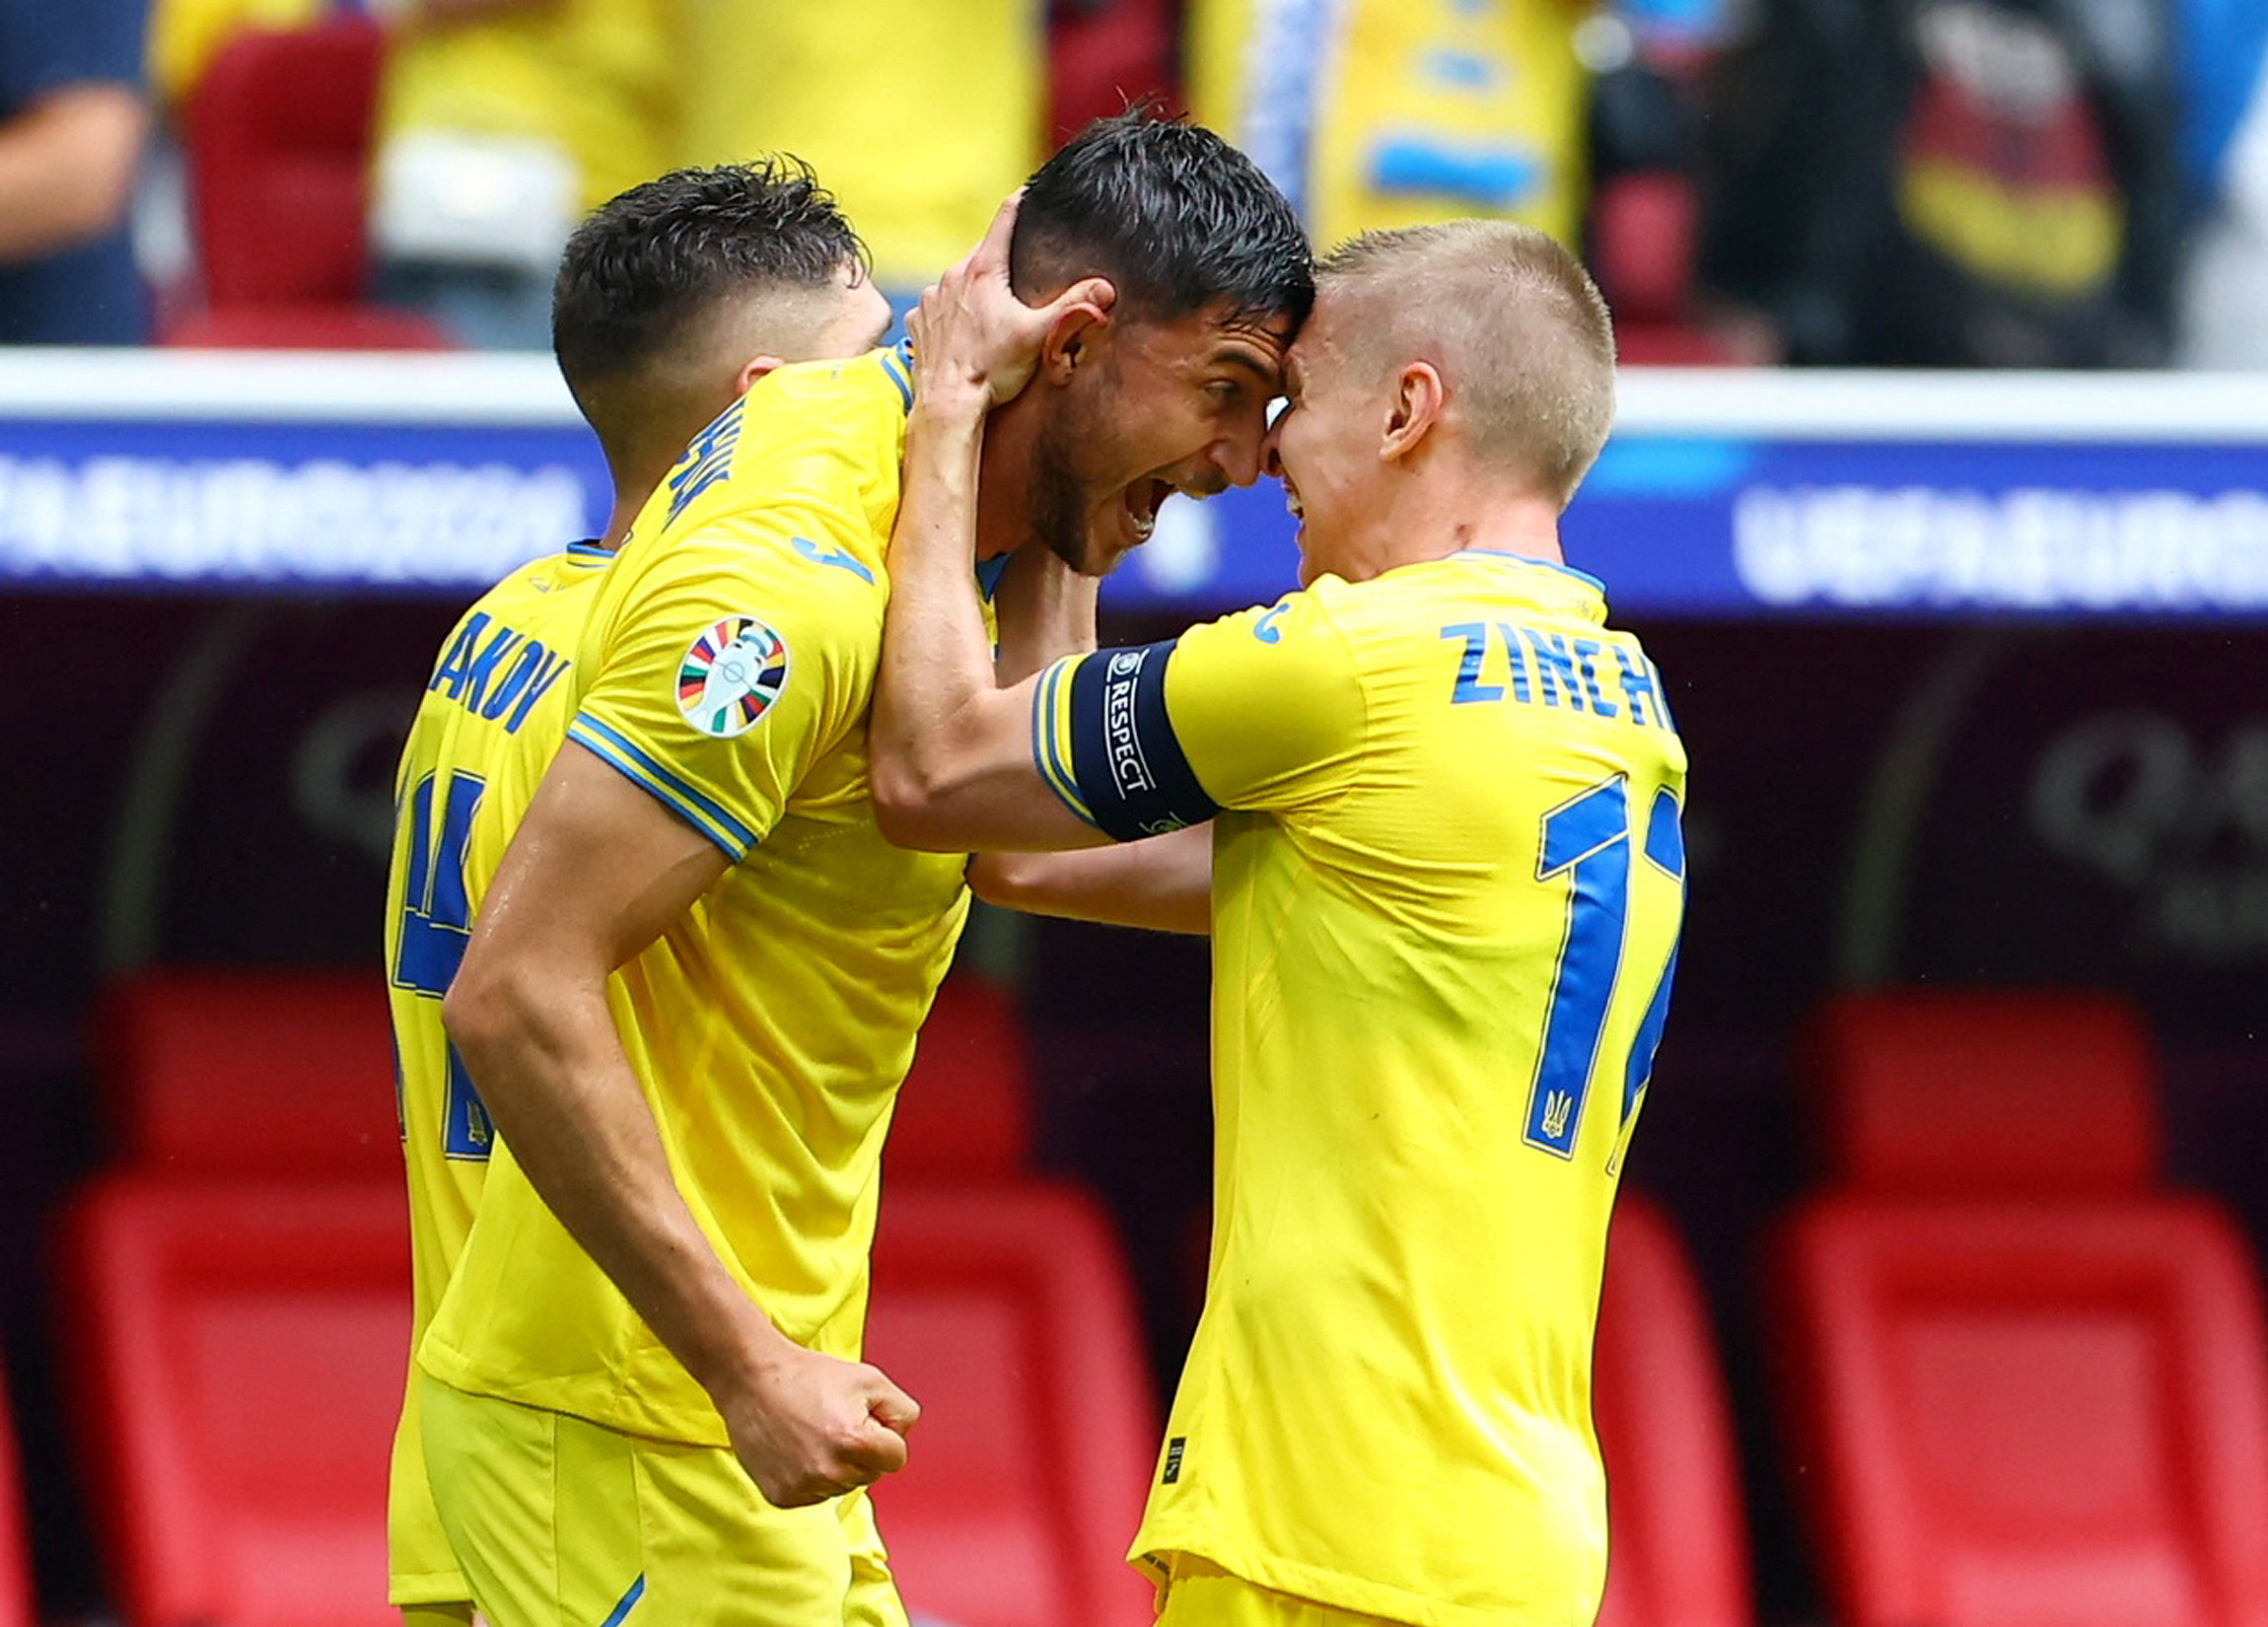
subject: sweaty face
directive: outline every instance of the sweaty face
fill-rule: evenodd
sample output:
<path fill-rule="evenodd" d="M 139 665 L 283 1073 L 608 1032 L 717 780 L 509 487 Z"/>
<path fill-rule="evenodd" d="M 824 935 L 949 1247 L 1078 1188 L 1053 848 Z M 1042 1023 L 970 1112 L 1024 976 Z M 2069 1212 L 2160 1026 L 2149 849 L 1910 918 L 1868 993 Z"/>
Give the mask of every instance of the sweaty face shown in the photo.
<path fill-rule="evenodd" d="M 1175 490 L 1201 497 L 1256 479 L 1268 402 L 1278 393 L 1290 319 L 1283 316 L 1231 321 L 1220 308 L 1169 321 L 1125 318 L 1095 343 L 1094 356 L 1058 394 L 1035 440 L 1028 520 L 1033 531 L 1060 557 L 1084 574 L 1102 575 L 1151 534 L 1160 504 Z"/>
<path fill-rule="evenodd" d="M 1379 437 L 1387 403 L 1370 370 L 1352 364 L 1343 342 L 1347 313 L 1325 292 L 1319 295 L 1315 309 L 1286 360 L 1286 405 L 1271 428 L 1264 451 L 1268 470 L 1282 479 L 1288 508 L 1298 523 L 1301 587 L 1325 574 L 1347 574 L 1360 541 L 1366 495 L 1379 469 Z"/>

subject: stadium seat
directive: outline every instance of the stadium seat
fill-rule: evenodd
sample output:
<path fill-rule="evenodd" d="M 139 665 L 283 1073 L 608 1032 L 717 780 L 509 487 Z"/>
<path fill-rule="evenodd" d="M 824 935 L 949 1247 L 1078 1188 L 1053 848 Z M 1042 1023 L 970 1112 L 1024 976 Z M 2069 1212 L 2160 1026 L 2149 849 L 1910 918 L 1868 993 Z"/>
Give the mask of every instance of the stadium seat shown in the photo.
<path fill-rule="evenodd" d="M 142 973 L 109 988 L 97 1010 L 97 1043 L 105 1108 L 119 1161 L 146 1171 L 202 1176 L 237 1174 L 257 1178 L 340 1176 L 399 1180 L 400 1165 L 387 995 L 376 966 L 366 971 L 216 970 L 169 969 Z"/>
<path fill-rule="evenodd" d="M 1650 170 L 1619 176 L 1603 184 L 1592 201 L 1589 217 L 1592 267 L 1613 313 L 1618 359 L 1626 365 L 1674 366 L 1724 366 L 1740 361 L 1724 342 L 1691 322 L 1698 204 L 1693 183 L 1685 175 Z"/>
<path fill-rule="evenodd" d="M 1595 1362 L 1594 1405 L 1608 1479 L 1610 1570 L 1597 1627 L 1753 1627 L 1747 1541 L 1727 1397 L 1698 1285 L 1670 1223 L 1656 1205 L 1626 1189 L 1618 1200 L 1610 1234 Z"/>
<path fill-rule="evenodd" d="M 920 1031 L 914 1061 L 898 1096 L 885 1157 L 889 1182 L 996 1182 L 1028 1174 L 1032 1094 L 1028 1044 L 1011 998 L 997 986 L 964 973 L 947 977 Z"/>
<path fill-rule="evenodd" d="M 1839 1001 L 1824 1013 L 1814 1053 L 1832 1188 L 1801 1208 L 1779 1238 L 1774 1272 L 1789 1442 L 1838 1621 L 1867 1627 L 2268 1627 L 2268 1327 L 2247 1249 L 2228 1217 L 2207 1201 L 2152 1189 L 2158 1136 L 2148 1047 L 2132 1011 L 2087 996 L 1913 994 Z"/>
<path fill-rule="evenodd" d="M 159 339 L 163 345 L 183 348 L 436 351 L 456 348 L 454 340 L 429 319 L 413 312 L 377 307 L 321 304 L 233 308 L 196 312 L 166 326 Z"/>
<path fill-rule="evenodd" d="M 866 1353 L 923 1405 L 907 1467 L 876 1489 L 878 1514 L 908 1609 L 965 1627 L 1147 1627 L 1153 1618 L 1151 1588 L 1123 1562 L 1158 1450 L 1158 1426 L 1125 1269 L 1107 1223 L 1082 1194 L 1033 1182 L 991 1190 L 885 1184 Z"/>
<path fill-rule="evenodd" d="M 271 308 L 285 313 L 263 328 L 186 321 L 168 338 L 177 343 L 360 344 L 375 337 L 386 348 L 448 348 L 452 343 L 440 327 L 406 312 L 378 313 L 364 305 L 369 260 L 366 228 L 374 109 L 385 35 L 369 18 L 345 13 L 306 28 L 242 32 L 214 57 L 188 101 L 183 122 L 191 219 L 207 305 L 213 314 Z"/>
<path fill-rule="evenodd" d="M 384 1512 L 389 1449 L 400 1397 L 410 1309 L 405 1222 L 398 1182 L 319 1187 L 216 1186 L 120 1174 L 98 1181 L 67 1214 L 62 1278 L 70 1394 L 85 1475 L 126 1627 L 399 1627 L 386 1603 Z"/>
<path fill-rule="evenodd" d="M 32 1627 L 35 1619 L 30 1554 L 15 1435 L 7 1408 L 0 1406 L 0 1627 Z"/>

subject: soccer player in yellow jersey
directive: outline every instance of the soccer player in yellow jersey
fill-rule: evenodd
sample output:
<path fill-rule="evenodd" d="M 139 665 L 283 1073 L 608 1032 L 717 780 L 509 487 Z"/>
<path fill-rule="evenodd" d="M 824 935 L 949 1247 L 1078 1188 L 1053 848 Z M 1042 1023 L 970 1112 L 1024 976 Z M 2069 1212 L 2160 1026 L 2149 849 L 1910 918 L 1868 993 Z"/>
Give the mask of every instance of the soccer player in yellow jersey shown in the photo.
<path fill-rule="evenodd" d="M 856 356 L 874 344 L 890 317 L 866 275 L 854 232 L 807 169 L 789 160 L 756 164 L 671 174 L 634 187 L 601 207 L 568 245 L 556 282 L 553 335 L 561 371 L 601 441 L 615 490 L 605 534 L 517 570 L 470 607 L 444 643 L 405 745 L 397 778 L 398 818 L 390 877 L 387 944 L 413 1238 L 413 1344 L 431 1318 L 472 1223 L 493 1141 L 478 1095 L 442 1029 L 440 1005 L 500 854 L 566 733 L 570 670 L 599 579 L 631 519 L 694 434 L 764 373 L 785 361 Z M 414 1623 L 468 1620 L 470 1593 L 432 1511 L 411 1384 L 396 1437 L 390 1507 L 390 1597 Z"/>
<path fill-rule="evenodd" d="M 496 870 L 442 1013 L 499 1134 L 475 1224 L 419 1351 L 422 1436 L 441 1523 L 492 1627 L 638 1622 L 794 1627 L 902 1623 L 862 1488 L 903 1462 L 916 1403 L 859 1357 L 882 1141 L 898 1082 L 965 910 L 961 857 L 904 853 L 881 839 L 867 786 L 866 714 L 880 643 L 910 379 L 902 350 L 771 372 L 695 438 L 598 585 L 568 677 L 568 735 Z M 1044 166 L 1028 186 L 1013 252 L 1017 290 L 1042 306 L 1037 381 L 991 422 L 979 559 L 1019 555 L 1000 592 L 1040 590 L 1027 626 L 1074 625 L 1079 590 L 1031 560 L 1099 571 L 1146 536 L 1164 494 L 1254 479 L 1285 346 L 1312 292 L 1308 248 L 1291 212 L 1254 167 L 1207 131 L 1134 115 L 1093 127 Z"/>
<path fill-rule="evenodd" d="M 1605 1567 L 1604 1493 L 1588 1388 L 1605 1237 L 1621 1158 L 1651 1073 L 1682 912 L 1684 756 L 1657 671 L 1631 635 L 1608 628 L 1600 585 L 1562 564 L 1557 518 L 1605 440 L 1613 403 L 1612 339 L 1605 309 L 1580 265 L 1538 232 L 1470 221 L 1359 239 L 1318 265 L 1316 307 L 1288 358 L 1288 401 L 1266 447 L 1301 525 L 1301 591 L 1157 645 L 1071 657 L 1013 688 L 996 688 L 965 578 L 985 410 L 1021 379 L 1025 316 L 982 254 L 928 296 L 914 331 L 923 353 L 875 727 L 875 791 L 886 832 L 921 847 L 1123 848 L 1010 866 L 1005 891 L 1070 914 L 1211 931 L 1214 942 L 1215 1229 L 1206 1301 L 1132 1555 L 1160 1581 L 1169 1627 L 1386 1621 L 1441 1627 L 1577 1627 L 1596 1612 Z"/>

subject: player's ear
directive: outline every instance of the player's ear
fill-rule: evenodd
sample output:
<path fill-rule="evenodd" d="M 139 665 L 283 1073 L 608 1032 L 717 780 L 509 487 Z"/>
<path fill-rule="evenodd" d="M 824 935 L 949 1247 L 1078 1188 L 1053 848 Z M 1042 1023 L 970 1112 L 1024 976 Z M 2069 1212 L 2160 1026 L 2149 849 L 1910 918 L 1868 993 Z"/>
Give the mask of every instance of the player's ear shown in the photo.
<path fill-rule="evenodd" d="M 766 354 L 760 354 L 747 360 L 736 378 L 734 389 L 735 398 L 743 395 L 759 380 L 772 371 L 786 364 L 783 358 Z"/>
<path fill-rule="evenodd" d="M 1429 362 L 1413 361 L 1404 365 L 1396 376 L 1390 408 L 1381 435 L 1379 450 L 1382 460 L 1392 462 L 1408 457 L 1440 423 L 1446 403 L 1446 389 L 1437 369 Z"/>
<path fill-rule="evenodd" d="M 1067 384 L 1079 368 L 1092 362 L 1107 339 L 1111 328 L 1111 318 L 1102 304 L 1080 299 L 1060 308 L 1050 319 L 1041 345 L 1037 374 L 1058 387 Z"/>

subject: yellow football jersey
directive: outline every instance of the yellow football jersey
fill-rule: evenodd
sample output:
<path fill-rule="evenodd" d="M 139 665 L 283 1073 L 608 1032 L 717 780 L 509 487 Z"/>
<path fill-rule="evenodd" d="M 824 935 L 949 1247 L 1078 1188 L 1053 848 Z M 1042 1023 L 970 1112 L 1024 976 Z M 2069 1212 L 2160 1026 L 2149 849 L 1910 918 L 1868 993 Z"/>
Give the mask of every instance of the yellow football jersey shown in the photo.
<path fill-rule="evenodd" d="M 587 211 L 676 163 L 686 44 L 680 0 L 562 0 L 555 5 L 490 8 L 465 20 L 398 33 L 391 40 L 376 115 L 383 140 L 430 129 L 543 140 L 557 147 L 572 163 L 580 182 L 578 206 Z"/>
<path fill-rule="evenodd" d="M 441 1000 L 462 955 L 472 919 L 503 850 L 564 736 L 571 688 L 565 681 L 592 594 L 611 555 L 594 544 L 579 544 L 514 572 L 474 603 L 447 638 L 414 718 L 397 770 L 395 830 L 389 876 L 386 944 L 411 1228 L 414 1351 L 461 1252 L 479 1198 L 493 1137 L 476 1093 L 441 1026 Z M 434 1515 L 426 1482 L 412 1383 L 395 1440 L 390 1509 L 391 1602 L 418 1603 L 467 1597 Z"/>
<path fill-rule="evenodd" d="M 1582 206 L 1587 74 L 1574 51 L 1574 31 L 1592 9 L 1591 0 L 1193 0 L 1188 19 L 1188 94 L 1195 116 L 1231 135 L 1294 197 L 1317 244 L 1331 245 L 1364 231 L 1400 228 L 1476 215 L 1517 220 L 1574 245 Z"/>
<path fill-rule="evenodd" d="M 1351 585 L 1336 579 L 1160 645 L 1065 661 L 1042 675 L 1041 767 L 1071 807 L 1122 839 L 1213 814 L 1215 1228 L 1206 1306 L 1184 1370 L 1134 1556 L 1154 1568 L 1190 1553 L 1256 1584 L 1343 1609 L 1433 1627 L 1564 1627 L 1595 1613 L 1606 1560 L 1603 1479 L 1590 1414 L 1592 1341 L 1617 1167 L 1651 1071 L 1684 901 L 1679 817 L 1686 764 L 1657 672 L 1631 635 L 1605 629 L 1602 594 L 1587 576 L 1504 554 L 1468 552 Z"/>
<path fill-rule="evenodd" d="M 573 669 L 571 743 L 611 765 L 718 845 L 734 863 L 689 914 L 610 979 L 611 1015 L 656 1119 L 676 1184 L 719 1255 L 788 1338 L 847 1358 L 860 1349 L 882 1141 L 914 1039 L 966 913 L 961 857 L 898 851 L 881 838 L 869 800 L 866 723 L 887 589 L 884 558 L 900 492 L 898 466 L 911 389 L 901 351 L 878 351 L 855 361 L 781 368 L 705 430 L 649 504 L 599 589 Z M 569 1413 L 632 1433 L 703 1445 L 729 1444 L 710 1400 L 544 1206 L 504 1147 L 491 1164 L 479 1218 L 419 1357 L 427 1372 L 460 1388 Z"/>
<path fill-rule="evenodd" d="M 759 152 L 792 152 L 810 162 L 869 245 L 876 278 L 886 289 L 916 290 L 956 262 L 981 237 L 1004 195 L 1023 183 L 1049 148 L 1042 143 L 1047 67 L 1045 16 L 1031 0 L 837 0 L 825 5 L 754 4 L 746 0 L 691 0 L 692 46 L 678 69 L 686 131 L 684 163 L 744 162 Z"/>

